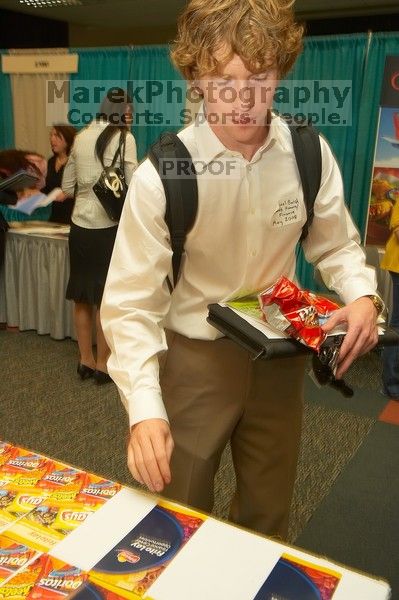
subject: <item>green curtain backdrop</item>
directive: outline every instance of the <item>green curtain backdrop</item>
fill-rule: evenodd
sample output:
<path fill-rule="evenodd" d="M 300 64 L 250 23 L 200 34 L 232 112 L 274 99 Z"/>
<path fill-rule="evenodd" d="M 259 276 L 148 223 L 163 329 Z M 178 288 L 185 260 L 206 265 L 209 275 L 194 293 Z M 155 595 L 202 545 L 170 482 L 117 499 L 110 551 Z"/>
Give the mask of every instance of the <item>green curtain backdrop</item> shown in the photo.
<path fill-rule="evenodd" d="M 75 74 L 71 74 L 71 80 L 76 79 L 88 80 L 125 79 L 129 78 L 130 60 L 129 62 L 130 52 L 130 47 L 112 47 L 80 48 L 70 48 L 69 52 L 73 54 L 77 53 L 79 55 L 78 72 Z"/>
<path fill-rule="evenodd" d="M 119 47 L 115 48 L 95 48 L 91 49 L 81 48 L 71 48 L 70 52 L 79 54 L 78 72 L 70 75 L 71 86 L 70 109 L 71 123 L 80 129 L 90 122 L 90 115 L 96 114 L 100 107 L 105 92 L 96 91 L 96 87 L 102 87 L 106 88 L 116 85 L 125 89 L 129 79 L 131 55 L 129 47 Z M 88 90 L 89 100 L 78 92 L 83 89 Z"/>
<path fill-rule="evenodd" d="M 351 123 L 343 125 L 316 124 L 321 133 L 328 139 L 342 170 L 347 204 L 362 235 L 366 223 L 379 105 L 380 91 L 386 55 L 399 54 L 399 34 L 394 32 L 353 35 L 346 35 L 305 38 L 303 51 L 290 75 L 283 83 L 291 91 L 296 82 L 325 80 L 337 82 L 350 80 L 352 92 Z M 179 130 L 184 124 L 180 113 L 185 108 L 184 94 L 179 98 L 179 93 L 174 91 L 169 98 L 166 88 L 168 81 L 181 85 L 184 92 L 186 85 L 170 63 L 168 46 L 145 46 L 141 47 L 83 48 L 71 48 L 70 52 L 79 54 L 79 72 L 70 76 L 73 83 L 93 81 L 100 84 L 107 80 L 124 88 L 130 81 L 134 87 L 146 80 L 156 88 L 160 81 L 164 86 L 162 92 L 152 98 L 151 115 L 140 119 L 141 123 L 134 126 L 139 159 L 144 157 L 150 144 L 165 130 Z M 0 149 L 14 146 L 14 128 L 10 77 L 0 72 Z M 312 289 L 319 289 L 313 278 L 313 268 L 307 265 L 299 251 L 298 276 L 301 284 Z M 133 100 L 136 112 L 145 114 L 146 102 L 141 102 L 139 96 Z M 284 110 L 298 113 L 298 107 L 285 105 Z M 79 103 L 72 99 L 70 109 L 80 109 Z M 308 106 L 311 111 L 317 102 L 311 101 Z M 154 118 L 154 113 L 160 114 L 157 124 Z"/>
<path fill-rule="evenodd" d="M 363 78 L 367 45 L 367 34 L 305 38 L 303 51 L 289 76 L 283 83 L 291 89 L 295 85 L 300 86 L 302 82 L 308 82 L 303 85 L 314 91 L 315 82 L 332 81 L 343 91 L 348 80 L 351 86 L 352 102 L 349 112 L 350 124 L 333 125 L 320 122 L 315 122 L 316 127 L 328 140 L 341 168 L 347 204 L 351 209 L 351 196 L 356 148 L 356 142 L 359 124 L 359 110 L 362 99 Z M 313 274 L 313 267 L 306 262 L 301 249 L 299 249 L 298 258 L 297 276 L 303 286 L 315 290 L 321 289 L 314 279 Z M 320 112 L 320 106 L 312 93 L 308 105 L 311 112 Z M 327 114 L 334 112 L 336 108 L 336 99 L 332 97 L 327 107 Z M 292 104 L 288 107 L 290 112 L 297 113 L 303 109 Z"/>
<path fill-rule="evenodd" d="M 185 107 L 185 84 L 170 62 L 168 46 L 145 46 L 137 47 L 99 48 L 91 49 L 71 48 L 70 52 L 79 53 L 79 62 L 78 73 L 71 75 L 72 86 L 82 85 L 89 89 L 91 98 L 95 96 L 94 86 L 103 84 L 109 87 L 116 85 L 133 93 L 133 101 L 136 121 L 133 130 L 136 140 L 139 160 L 146 155 L 149 145 L 158 138 L 160 133 L 165 130 L 178 131 L 181 127 L 180 111 Z M 84 105 L 72 97 L 70 104 L 71 115 L 76 116 L 83 111 L 95 113 L 98 109 L 100 102 L 93 101 L 84 109 Z M 181 89 L 168 96 L 168 90 L 174 81 Z M 77 128 L 85 126 L 81 122 Z M 158 124 L 154 123 L 155 120 L 162 121 Z"/>
<path fill-rule="evenodd" d="M 168 46 L 146 46 L 131 48 L 131 66 L 130 77 L 139 86 L 146 81 L 149 87 L 138 94 L 134 104 L 136 119 L 139 123 L 134 126 L 134 132 L 137 143 L 139 160 L 144 157 L 149 147 L 159 136 L 161 132 L 166 130 L 177 131 L 181 129 L 184 124 L 181 118 L 181 112 L 185 107 L 185 98 L 186 84 L 170 62 Z M 150 113 L 146 119 L 145 108 L 150 109 Z"/>
<path fill-rule="evenodd" d="M 366 223 L 375 147 L 378 119 L 381 88 L 384 70 L 385 58 L 389 55 L 399 55 L 399 32 L 385 33 L 374 33 L 371 38 L 359 105 L 359 122 L 357 131 L 356 148 L 354 159 L 354 170 L 351 189 L 351 213 L 364 237 Z"/>
<path fill-rule="evenodd" d="M 13 108 L 10 75 L 8 74 L 4 74 L 0 68 L 0 150 L 14 147 L 14 127 Z M 0 55 L 8 54 L 8 50 L 0 50 Z"/>

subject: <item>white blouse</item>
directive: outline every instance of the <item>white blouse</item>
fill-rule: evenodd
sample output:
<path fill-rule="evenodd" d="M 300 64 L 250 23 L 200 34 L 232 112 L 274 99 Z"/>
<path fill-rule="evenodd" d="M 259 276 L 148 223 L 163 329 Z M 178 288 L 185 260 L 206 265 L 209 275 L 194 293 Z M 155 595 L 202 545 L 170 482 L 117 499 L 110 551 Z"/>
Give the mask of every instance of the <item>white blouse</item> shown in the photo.
<path fill-rule="evenodd" d="M 108 124 L 105 120 L 93 122 L 76 136 L 68 161 L 65 167 L 62 182 L 62 190 L 70 196 L 75 195 L 75 204 L 72 216 L 72 222 L 82 228 L 95 229 L 112 227 L 116 225 L 107 215 L 92 188 L 99 178 L 103 168 L 95 153 L 95 144 L 100 134 Z M 126 136 L 125 155 L 125 177 L 128 185 L 137 166 L 137 156 L 135 139 L 129 131 Z M 104 153 L 103 161 L 105 166 L 109 166 L 119 145 L 120 136 L 118 131 L 111 139 Z M 120 164 L 119 157 L 116 165 Z M 74 191 L 77 184 L 77 192 Z"/>

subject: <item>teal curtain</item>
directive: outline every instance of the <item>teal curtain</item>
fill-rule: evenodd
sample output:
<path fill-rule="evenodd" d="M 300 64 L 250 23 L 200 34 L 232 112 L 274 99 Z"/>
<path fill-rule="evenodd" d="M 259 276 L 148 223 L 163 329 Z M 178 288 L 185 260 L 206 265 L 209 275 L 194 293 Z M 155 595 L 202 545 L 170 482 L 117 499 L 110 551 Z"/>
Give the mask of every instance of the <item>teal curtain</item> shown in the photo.
<path fill-rule="evenodd" d="M 399 55 L 399 32 L 385 33 L 374 33 L 371 38 L 362 89 L 359 113 L 359 124 L 357 132 L 355 160 L 351 191 L 351 212 L 360 230 L 364 236 L 367 218 L 368 206 L 377 129 L 381 89 L 386 55 Z"/>
<path fill-rule="evenodd" d="M 126 89 L 128 84 L 130 69 L 131 53 L 128 47 L 114 47 L 112 48 L 95 48 L 91 49 L 79 48 L 71 48 L 70 52 L 79 54 L 78 73 L 71 74 L 69 122 L 79 129 L 87 125 L 98 111 L 108 87 L 116 86 Z M 85 93 L 86 89 L 88 91 L 87 98 Z"/>
<path fill-rule="evenodd" d="M 320 120 L 314 119 L 314 123 L 319 131 L 327 138 L 341 168 L 346 198 L 349 208 L 351 207 L 351 196 L 357 135 L 359 126 L 359 108 L 362 101 L 363 77 L 367 45 L 367 34 L 305 38 L 303 51 L 289 76 L 282 84 L 292 91 L 294 85 L 301 86 L 304 81 L 304 87 L 311 91 L 308 103 L 295 106 L 292 98 L 288 108 L 289 112 L 317 112 Z M 330 102 L 326 104 L 326 113 L 322 114 L 319 98 L 324 99 L 322 92 L 316 93 L 317 82 L 333 82 L 342 96 L 349 82 L 352 101 L 347 112 L 342 114 L 341 125 L 329 124 L 328 115 L 341 112 L 336 102 L 343 101 L 331 94 L 331 85 L 325 85 L 330 91 Z M 322 289 L 314 280 L 313 267 L 306 262 L 301 249 L 298 249 L 298 257 L 297 276 L 302 286 L 316 290 Z"/>
<path fill-rule="evenodd" d="M 51 205 L 45 207 L 41 207 L 36 209 L 29 215 L 4 205 L 0 205 L 0 211 L 4 217 L 8 222 L 13 221 L 28 221 L 33 220 L 44 221 L 48 221 L 51 213 Z"/>
<path fill-rule="evenodd" d="M 133 131 L 136 140 L 139 160 L 146 155 L 149 145 L 157 139 L 162 131 L 169 130 L 177 131 L 182 128 L 181 113 L 185 106 L 185 83 L 170 62 L 168 46 L 145 46 L 137 47 L 100 48 L 90 49 L 71 48 L 69 52 L 76 52 L 79 56 L 78 73 L 71 75 L 70 121 L 80 129 L 90 121 L 90 116 L 98 112 L 104 93 L 100 94 L 95 88 L 117 86 L 127 90 L 132 95 L 135 113 Z M 90 103 L 82 102 L 79 93 L 79 85 L 90 90 Z M 78 122 L 79 117 L 83 116 L 84 111 L 88 116 Z"/>
<path fill-rule="evenodd" d="M 71 80 L 102 80 L 127 79 L 129 76 L 130 63 L 129 65 L 130 55 L 130 47 L 99 47 L 97 48 L 70 48 L 70 53 L 79 54 L 78 72 L 71 75 Z"/>
<path fill-rule="evenodd" d="M 14 127 L 13 108 L 11 87 L 10 74 L 5 74 L 0 70 L 0 150 L 14 147 Z M 0 55 L 8 54 L 8 50 L 0 50 Z"/>
<path fill-rule="evenodd" d="M 169 57 L 169 46 L 147 46 L 132 48 L 131 53 L 132 58 L 130 76 L 137 87 L 141 87 L 143 82 L 147 82 L 148 87 L 135 97 L 134 107 L 136 114 L 134 132 L 137 144 L 139 160 L 144 157 L 149 147 L 159 136 L 162 131 L 179 131 L 183 126 L 182 112 L 185 107 L 185 98 L 186 84 L 172 64 Z M 146 117 L 146 110 L 150 111 Z"/>

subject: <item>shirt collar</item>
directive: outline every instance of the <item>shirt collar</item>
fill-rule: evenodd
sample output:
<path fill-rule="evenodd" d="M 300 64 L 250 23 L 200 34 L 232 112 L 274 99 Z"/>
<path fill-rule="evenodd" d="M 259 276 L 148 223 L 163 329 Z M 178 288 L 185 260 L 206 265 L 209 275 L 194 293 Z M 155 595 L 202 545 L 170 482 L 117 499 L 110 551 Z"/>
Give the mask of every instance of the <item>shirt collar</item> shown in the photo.
<path fill-rule="evenodd" d="M 198 151 L 199 155 L 204 163 L 208 164 L 218 156 L 227 151 L 227 149 L 212 130 L 205 116 L 204 106 L 202 102 L 194 123 L 196 142 L 197 140 Z"/>
<path fill-rule="evenodd" d="M 280 116 L 276 115 L 272 110 L 271 116 L 272 114 L 268 139 L 274 139 L 276 143 L 280 145 L 283 150 L 289 150 L 290 148 L 289 144 L 287 144 L 287 140 L 284 134 L 287 127 L 288 127 L 284 120 L 282 120 Z"/>
<path fill-rule="evenodd" d="M 208 164 L 218 156 L 231 151 L 226 148 L 213 131 L 205 117 L 204 105 L 202 103 L 195 120 L 194 125 L 196 133 L 195 135 L 197 143 L 199 156 L 204 163 Z M 276 143 L 280 145 L 283 149 L 287 148 L 282 130 L 284 126 L 280 118 L 272 112 L 270 123 L 269 132 L 264 144 L 255 153 L 254 158 L 262 155 L 264 151 L 271 147 Z"/>
<path fill-rule="evenodd" d="M 284 135 L 284 123 L 279 116 L 272 112 L 269 125 L 269 132 L 264 144 L 260 147 L 256 153 L 256 157 L 260 155 L 269 148 L 276 144 L 280 146 L 284 150 L 290 149 L 287 146 Z"/>

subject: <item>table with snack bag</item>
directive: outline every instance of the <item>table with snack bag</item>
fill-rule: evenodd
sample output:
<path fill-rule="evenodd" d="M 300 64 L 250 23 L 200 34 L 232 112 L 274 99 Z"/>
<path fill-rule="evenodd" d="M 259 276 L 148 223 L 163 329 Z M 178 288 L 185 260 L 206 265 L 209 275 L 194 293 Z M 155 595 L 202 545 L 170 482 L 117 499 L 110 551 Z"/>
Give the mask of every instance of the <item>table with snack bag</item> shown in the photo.
<path fill-rule="evenodd" d="M 62 600 L 72 598 L 80 600 L 117 600 L 121 598 L 136 600 L 270 600 L 277 598 L 289 600 L 384 600 L 390 598 L 390 588 L 387 582 L 351 570 L 343 566 L 234 526 L 192 509 L 120 484 L 29 450 L 0 441 L 0 599 L 26 600 Z"/>

